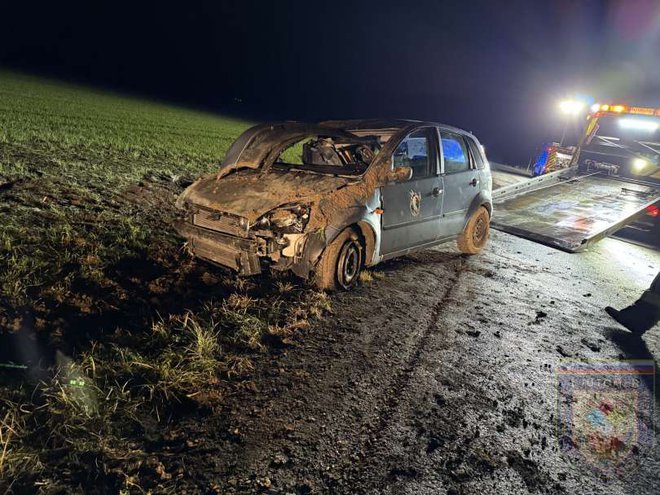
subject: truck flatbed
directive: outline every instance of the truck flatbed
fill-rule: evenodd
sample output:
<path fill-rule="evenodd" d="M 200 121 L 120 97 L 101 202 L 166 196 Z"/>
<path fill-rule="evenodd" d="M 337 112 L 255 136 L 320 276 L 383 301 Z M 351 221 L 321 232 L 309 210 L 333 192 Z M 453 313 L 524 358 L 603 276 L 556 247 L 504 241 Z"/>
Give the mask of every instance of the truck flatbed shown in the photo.
<path fill-rule="evenodd" d="M 506 186 L 493 192 L 495 212 L 491 223 L 494 228 L 569 252 L 578 252 L 619 229 L 644 213 L 646 207 L 660 200 L 660 190 L 657 185 L 608 176 L 604 174 L 580 174 L 575 166 L 567 169 Z"/>

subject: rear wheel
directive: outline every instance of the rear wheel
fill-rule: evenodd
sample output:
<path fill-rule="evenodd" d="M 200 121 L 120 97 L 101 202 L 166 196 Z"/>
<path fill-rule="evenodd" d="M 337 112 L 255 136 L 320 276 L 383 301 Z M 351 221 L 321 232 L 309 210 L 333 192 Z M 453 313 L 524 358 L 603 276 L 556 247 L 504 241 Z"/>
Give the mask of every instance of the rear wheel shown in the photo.
<path fill-rule="evenodd" d="M 327 246 L 320 259 L 315 272 L 315 283 L 320 289 L 331 290 L 350 290 L 357 284 L 362 266 L 362 246 L 356 232 L 351 229 L 347 229 L 342 232 Z"/>
<path fill-rule="evenodd" d="M 483 249 L 487 242 L 489 236 L 490 222 L 490 216 L 487 209 L 481 205 L 472 215 L 468 221 L 464 230 L 459 236 L 457 240 L 458 249 L 463 253 L 470 254 L 477 254 Z"/>

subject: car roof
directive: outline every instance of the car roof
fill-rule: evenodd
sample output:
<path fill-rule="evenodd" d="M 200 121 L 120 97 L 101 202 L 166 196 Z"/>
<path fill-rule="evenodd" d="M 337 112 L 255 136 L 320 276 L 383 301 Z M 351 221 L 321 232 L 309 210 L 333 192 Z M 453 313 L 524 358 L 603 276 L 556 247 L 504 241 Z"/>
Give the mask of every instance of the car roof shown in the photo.
<path fill-rule="evenodd" d="M 460 133 L 473 135 L 471 132 L 446 124 L 436 122 L 407 119 L 352 119 L 350 120 L 331 120 L 319 122 L 320 126 L 347 130 L 354 129 L 402 129 L 407 127 L 414 128 L 431 126 L 438 127 Z"/>
<path fill-rule="evenodd" d="M 260 163 L 266 158 L 271 151 L 281 143 L 311 135 L 328 135 L 340 137 L 350 137 L 354 139 L 362 139 L 366 137 L 357 137 L 349 131 L 359 130 L 390 131 L 394 134 L 399 133 L 405 135 L 420 127 L 435 126 L 448 130 L 473 136 L 468 132 L 461 129 L 443 124 L 424 121 L 400 119 L 358 119 L 356 120 L 337 120 L 314 123 L 295 121 L 274 122 L 259 124 L 245 131 L 231 146 L 227 152 L 218 171 L 219 178 L 235 169 L 244 168 L 258 168 Z"/>

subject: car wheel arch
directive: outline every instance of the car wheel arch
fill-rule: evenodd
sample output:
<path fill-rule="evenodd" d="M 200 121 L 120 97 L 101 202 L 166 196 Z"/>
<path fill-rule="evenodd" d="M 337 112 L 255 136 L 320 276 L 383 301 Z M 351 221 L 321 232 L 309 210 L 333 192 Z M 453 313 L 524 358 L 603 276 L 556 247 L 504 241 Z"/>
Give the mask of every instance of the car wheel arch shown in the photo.
<path fill-rule="evenodd" d="M 332 291 L 342 288 L 347 291 L 354 286 L 359 279 L 359 274 L 364 264 L 364 239 L 356 223 L 342 229 L 333 239 L 328 241 L 315 264 L 312 276 L 314 282 L 319 289 Z M 342 274 L 346 277 L 347 269 L 351 266 L 351 275 L 349 280 L 342 279 Z M 349 254 L 345 253 L 350 253 L 353 260 L 352 266 L 349 259 Z"/>
<path fill-rule="evenodd" d="M 361 241 L 363 245 L 363 265 L 366 266 L 373 264 L 374 259 L 376 252 L 376 233 L 373 227 L 367 221 L 361 221 L 356 224 L 353 227 L 358 233 L 361 238 Z"/>
<path fill-rule="evenodd" d="M 475 197 L 474 197 L 467 211 L 464 221 L 463 225 L 463 229 L 465 228 L 469 220 L 474 213 L 476 211 L 481 207 L 485 207 L 489 215 L 492 219 L 493 210 L 492 201 L 489 193 L 482 191 Z"/>

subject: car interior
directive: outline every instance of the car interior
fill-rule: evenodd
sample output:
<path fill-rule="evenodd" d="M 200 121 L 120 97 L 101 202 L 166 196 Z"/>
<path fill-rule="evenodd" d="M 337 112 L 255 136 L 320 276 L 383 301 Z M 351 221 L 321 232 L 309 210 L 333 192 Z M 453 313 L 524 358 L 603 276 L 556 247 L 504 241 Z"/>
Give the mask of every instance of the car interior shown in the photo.
<path fill-rule="evenodd" d="M 380 149 L 381 145 L 377 137 L 373 136 L 350 138 L 322 136 L 313 136 L 294 143 L 284 150 L 276 160 L 275 165 L 292 169 L 315 171 L 326 173 L 351 174 L 351 175 L 363 173 L 369 166 Z"/>

